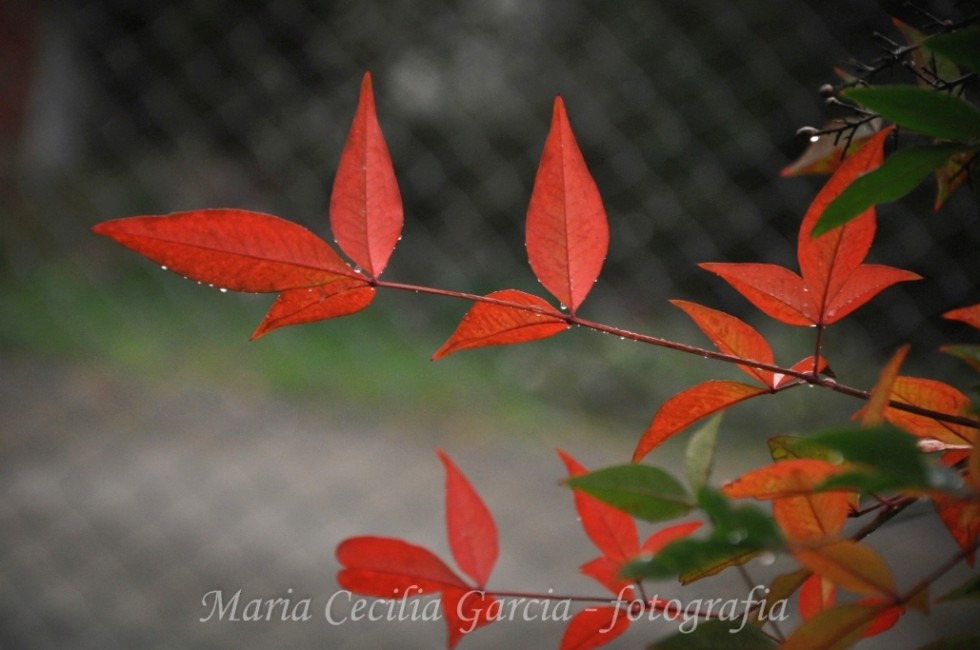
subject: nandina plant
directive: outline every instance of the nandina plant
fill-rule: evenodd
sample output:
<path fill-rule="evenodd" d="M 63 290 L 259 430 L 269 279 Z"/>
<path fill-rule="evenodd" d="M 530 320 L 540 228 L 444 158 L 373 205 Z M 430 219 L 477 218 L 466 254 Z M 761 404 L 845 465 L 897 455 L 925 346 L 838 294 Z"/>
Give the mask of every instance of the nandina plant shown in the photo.
<path fill-rule="evenodd" d="M 558 647 L 581 650 L 607 644 L 629 628 L 657 618 L 675 622 L 677 633 L 656 647 L 839 648 L 886 631 L 911 609 L 926 613 L 933 604 L 975 596 L 980 582 L 970 570 L 980 539 L 980 454 L 974 444 L 979 423 L 965 394 L 942 381 L 899 374 L 909 347 L 898 348 L 870 389 L 854 387 L 828 373 L 822 346 L 830 328 L 893 284 L 921 279 L 910 271 L 864 262 L 876 232 L 874 206 L 865 206 L 853 220 L 813 233 L 830 203 L 880 165 L 892 125 L 879 128 L 843 158 L 802 219 L 797 241 L 798 271 L 767 263 L 704 263 L 701 267 L 723 279 L 757 308 L 788 327 L 812 327 L 814 344 L 800 362 L 778 363 L 765 336 L 734 315 L 685 300 L 672 300 L 712 342 L 712 350 L 588 320 L 578 314 L 600 272 L 609 242 L 607 219 L 599 191 L 578 148 L 562 98 L 556 98 L 527 212 L 526 245 L 529 262 L 546 295 L 503 289 L 482 295 L 381 279 L 401 234 L 403 215 L 399 189 L 375 110 L 370 76 L 365 74 L 348 139 L 341 156 L 330 200 L 329 225 L 339 250 L 305 228 L 275 216 L 237 209 L 204 209 L 159 216 L 137 216 L 102 222 L 93 229 L 181 276 L 228 290 L 279 294 L 252 336 L 257 339 L 277 328 L 350 315 L 368 307 L 379 289 L 452 297 L 472 304 L 458 325 L 432 356 L 435 360 L 473 347 L 520 344 L 555 336 L 575 326 L 738 366 L 750 381 L 719 379 L 681 388 L 656 411 L 627 463 L 592 471 L 560 449 L 577 518 L 599 554 L 576 567 L 602 587 L 602 594 L 554 594 L 491 582 L 499 551 L 495 519 L 475 488 L 445 451 L 436 452 L 445 475 L 444 500 L 450 562 L 404 539 L 370 536 L 349 537 L 337 546 L 338 584 L 350 592 L 381 599 L 425 599 L 446 623 L 448 647 L 507 615 L 507 601 L 523 597 L 551 603 L 553 619 L 567 622 Z M 712 484 L 711 466 L 722 411 L 738 403 L 808 385 L 853 397 L 856 423 L 806 436 L 773 436 L 768 443 L 773 461 L 723 485 Z M 938 519 L 959 546 L 956 554 L 921 559 L 921 580 L 899 589 L 885 556 L 862 542 L 910 504 L 931 499 Z M 783 557 L 787 571 L 745 599 L 684 605 L 679 599 L 647 595 L 645 580 L 674 577 L 683 585 L 743 565 L 758 556 Z M 711 415 L 689 438 L 682 479 L 655 465 L 658 446 Z M 963 573 L 964 585 L 946 594 L 931 594 L 931 585 L 952 570 Z M 980 304 L 953 309 L 946 316 L 980 328 Z M 635 519 L 657 523 L 657 530 L 641 542 Z M 781 626 L 793 612 L 799 623 L 793 630 Z M 849 519 L 862 522 L 855 532 L 843 532 Z"/>

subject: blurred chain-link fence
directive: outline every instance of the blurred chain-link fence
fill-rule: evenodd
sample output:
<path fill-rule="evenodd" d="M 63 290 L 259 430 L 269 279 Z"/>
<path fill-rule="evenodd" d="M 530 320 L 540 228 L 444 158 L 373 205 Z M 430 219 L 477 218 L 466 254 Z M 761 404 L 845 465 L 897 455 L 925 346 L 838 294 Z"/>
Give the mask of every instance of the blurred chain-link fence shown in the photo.
<path fill-rule="evenodd" d="M 406 204 L 406 229 L 387 274 L 391 279 L 476 292 L 509 286 L 534 288 L 523 250 L 523 217 L 556 93 L 563 95 L 577 138 L 606 203 L 612 239 L 605 270 L 586 308 L 610 321 L 657 333 L 676 318 L 664 300 L 683 297 L 730 311 L 766 328 L 744 300 L 696 264 L 709 261 L 767 261 L 794 267 L 798 222 L 823 179 L 779 179 L 779 171 L 804 148 L 795 131 L 829 118 L 816 90 L 848 55 L 867 60 L 878 55 L 872 32 L 892 29 L 881 3 L 769 0 L 758 2 L 705 1 L 427 0 L 301 0 L 53 1 L 7 0 L 0 5 L 0 139 L 0 285 L 19 300 L 1 316 L 0 354 L 36 354 L 58 337 L 85 338 L 66 292 L 89 287 L 90 296 L 122 314 L 128 308 L 97 288 L 127 274 L 140 274 L 165 297 L 175 279 L 88 234 L 91 224 L 113 217 L 222 206 L 250 208 L 296 220 L 324 236 L 330 186 L 365 69 L 372 72 L 379 113 Z M 896 287 L 856 315 L 845 336 L 871 357 L 888 352 L 901 339 L 930 350 L 957 334 L 938 317 L 943 311 L 980 300 L 976 198 L 964 190 L 938 216 L 929 215 L 930 188 L 882 211 L 872 259 L 918 272 L 927 280 Z M 8 548 L 0 556 L 22 569 L 36 561 Z M 940 1 L 929 7 L 938 14 L 954 9 Z M 8 591 L 5 616 L 17 611 Z"/>

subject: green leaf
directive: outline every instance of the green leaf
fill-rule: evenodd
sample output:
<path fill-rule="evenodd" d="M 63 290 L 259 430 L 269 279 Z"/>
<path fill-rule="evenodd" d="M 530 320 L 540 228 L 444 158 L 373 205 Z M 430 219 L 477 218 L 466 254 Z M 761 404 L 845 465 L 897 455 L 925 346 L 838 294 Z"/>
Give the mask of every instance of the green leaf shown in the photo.
<path fill-rule="evenodd" d="M 680 631 L 647 647 L 653 650 L 772 650 L 777 647 L 777 643 L 756 627 L 749 625 L 739 628 L 743 623 L 740 617 L 734 620 L 705 620 L 697 623 L 696 628 L 689 622 L 685 628 L 684 623 L 680 623 Z"/>
<path fill-rule="evenodd" d="M 873 205 L 897 200 L 915 189 L 929 172 L 944 166 L 951 157 L 972 150 L 961 145 L 937 145 L 905 148 L 896 152 L 887 158 L 881 166 L 857 178 L 827 206 L 813 230 L 813 236 L 817 236 L 852 219 Z"/>
<path fill-rule="evenodd" d="M 716 490 L 705 487 L 698 490 L 698 505 L 711 519 L 713 530 L 706 539 L 685 538 L 669 544 L 652 557 L 640 559 L 627 564 L 622 571 L 622 576 L 638 579 L 680 576 L 683 583 L 688 583 L 734 565 L 741 564 L 762 550 L 778 550 L 784 547 L 783 539 L 771 517 L 753 505 L 732 507 L 731 502 Z"/>
<path fill-rule="evenodd" d="M 693 434 L 686 448 L 684 460 L 684 469 L 691 487 L 696 490 L 707 483 L 711 472 L 714 456 L 717 434 L 723 414 L 720 412 L 711 418 Z"/>
<path fill-rule="evenodd" d="M 688 513 L 694 506 L 692 497 L 675 478 L 661 469 L 647 465 L 631 464 L 606 468 L 567 479 L 566 484 L 575 489 L 581 490 L 633 516 L 654 522 L 680 517 Z"/>
<path fill-rule="evenodd" d="M 943 54 L 949 59 L 960 65 L 971 69 L 976 72 L 980 72 L 980 26 L 975 26 L 955 32 L 933 36 L 923 42 L 923 46 L 935 52 Z"/>
<path fill-rule="evenodd" d="M 771 456 L 775 462 L 790 459 L 801 459 L 805 458 L 823 460 L 830 462 L 835 462 L 839 460 L 840 456 L 838 452 L 816 444 L 808 438 L 797 436 L 782 435 L 772 437 L 767 441 Z"/>
<path fill-rule="evenodd" d="M 844 96 L 881 115 L 885 118 L 909 130 L 933 137 L 956 140 L 968 140 L 980 137 L 980 111 L 966 101 L 941 92 L 909 85 L 886 85 L 882 86 L 850 88 L 842 92 Z"/>
<path fill-rule="evenodd" d="M 951 591 L 945 594 L 936 601 L 938 602 L 947 602 L 967 599 L 972 600 L 980 600 L 980 575 L 973 575 L 968 580 Z"/>

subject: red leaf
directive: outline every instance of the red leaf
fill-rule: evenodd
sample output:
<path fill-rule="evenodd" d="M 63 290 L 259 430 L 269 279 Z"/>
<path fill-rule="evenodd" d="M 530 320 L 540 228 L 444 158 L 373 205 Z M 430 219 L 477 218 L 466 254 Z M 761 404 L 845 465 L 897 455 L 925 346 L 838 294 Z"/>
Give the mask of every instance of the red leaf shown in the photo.
<path fill-rule="evenodd" d="M 510 345 L 550 337 L 570 327 L 563 315 L 541 298 L 516 290 L 495 291 L 486 297 L 506 304 L 478 302 L 472 306 L 454 332 L 433 355 L 434 361 L 461 350 L 496 345 Z"/>
<path fill-rule="evenodd" d="M 557 97 L 554 104 L 552 121 L 537 172 L 527 214 L 526 229 L 526 244 L 531 268 L 547 290 L 574 313 L 591 289 L 598 276 L 607 251 L 609 237 L 605 211 L 596 185 L 588 170 L 570 127 L 562 99 Z"/>
<path fill-rule="evenodd" d="M 675 395 L 666 401 L 656 413 L 650 425 L 641 437 L 633 454 L 632 461 L 636 463 L 652 450 L 673 435 L 699 419 L 752 397 L 768 392 L 769 389 L 732 381 L 711 380 L 687 389 Z"/>
<path fill-rule="evenodd" d="M 629 620 L 625 614 L 615 607 L 606 606 L 585 609 L 576 613 L 567 626 L 560 645 L 560 650 L 589 650 L 609 643 L 626 631 L 629 625 Z"/>
<path fill-rule="evenodd" d="M 614 560 L 607 556 L 603 555 L 581 565 L 579 569 L 581 573 L 594 579 L 605 587 L 612 593 L 622 597 L 626 600 L 632 599 L 633 595 L 632 585 L 633 581 L 619 576 L 619 572 L 623 567 L 624 563 L 618 560 Z M 629 590 L 624 592 L 624 588 Z"/>
<path fill-rule="evenodd" d="M 869 301 L 877 293 L 897 282 L 920 278 L 914 273 L 881 265 L 862 265 L 875 234 L 875 215 L 873 206 L 848 223 L 815 237 L 811 237 L 814 227 L 828 205 L 857 177 L 881 164 L 883 157 L 883 141 L 891 131 L 890 127 L 875 134 L 854 153 L 848 156 L 823 187 L 810 205 L 799 230 L 797 253 L 800 275 L 782 267 L 770 264 L 703 264 L 699 266 L 722 277 L 758 308 L 777 320 L 792 325 L 813 325 L 824 326 L 834 323 Z"/>
<path fill-rule="evenodd" d="M 980 329 L 980 304 L 951 310 L 943 314 L 943 317 L 952 320 L 957 320 L 968 324 L 975 328 Z"/>
<path fill-rule="evenodd" d="M 803 583 L 800 589 L 798 602 L 801 618 L 807 620 L 820 612 L 833 606 L 836 599 L 836 589 L 832 582 L 812 573 Z"/>
<path fill-rule="evenodd" d="M 422 590 L 418 595 L 430 594 L 450 589 L 468 590 L 469 586 L 436 556 L 426 549 L 398 539 L 368 536 L 347 538 L 339 544 L 336 550 L 336 557 L 343 568 L 338 572 L 337 581 L 341 587 L 355 593 L 386 598 L 402 597 L 410 587 Z"/>
<path fill-rule="evenodd" d="M 377 119 L 369 72 L 363 77 L 358 104 L 346 144 L 342 152 L 330 200 L 330 218 L 331 228 L 340 248 L 372 278 L 380 277 L 401 234 L 403 219 L 402 203 L 389 152 Z"/>
<path fill-rule="evenodd" d="M 898 620 L 905 612 L 905 608 L 901 606 L 887 606 L 891 601 L 886 599 L 872 598 L 867 598 L 857 601 L 856 605 L 879 606 L 884 604 L 885 608 L 878 612 L 867 627 L 861 633 L 862 638 L 874 636 L 882 633 L 893 627 Z"/>
<path fill-rule="evenodd" d="M 670 543 L 688 536 L 701 527 L 702 522 L 695 521 L 672 525 L 664 528 L 650 535 L 641 547 L 641 552 L 645 554 L 654 554 Z"/>
<path fill-rule="evenodd" d="M 791 368 L 796 371 L 812 373 L 814 370 L 814 356 L 811 355 L 795 363 Z M 789 375 L 785 375 L 777 373 L 773 376 L 777 387 L 782 386 L 791 381 L 797 381 L 796 377 Z M 826 369 L 828 364 L 825 359 L 821 356 L 817 365 L 816 372 L 821 373 Z"/>
<path fill-rule="evenodd" d="M 774 363 L 770 346 L 759 332 L 741 320 L 726 313 L 686 301 L 672 300 L 671 303 L 685 311 L 695 322 L 721 352 L 770 364 Z M 772 371 L 761 370 L 749 366 L 739 365 L 740 368 L 750 376 L 770 387 L 775 387 Z"/>
<path fill-rule="evenodd" d="M 754 305 L 769 316 L 788 325 L 807 326 L 812 324 L 811 314 L 802 278 L 795 273 L 783 267 L 772 264 L 744 263 L 703 263 L 698 266 L 723 278 Z"/>
<path fill-rule="evenodd" d="M 639 553 L 639 541 L 634 520 L 629 515 L 580 490 L 573 490 L 576 508 L 584 530 L 590 539 L 605 557 L 621 564 Z M 560 449 L 556 451 L 564 463 L 570 477 L 584 474 L 588 471 L 572 457 Z"/>
<path fill-rule="evenodd" d="M 459 470 L 444 452 L 436 451 L 446 470 L 446 506 L 447 528 L 450 549 L 460 569 L 474 580 L 480 590 L 484 587 L 498 557 L 498 542 L 496 525 L 488 508 L 468 480 Z"/>
<path fill-rule="evenodd" d="M 352 314 L 363 309 L 373 300 L 375 289 L 367 284 L 366 280 L 351 278 L 341 278 L 316 287 L 289 289 L 279 294 L 262 322 L 251 336 L 253 340 L 277 328 L 333 318 Z"/>
<path fill-rule="evenodd" d="M 495 620 L 494 615 L 495 607 L 499 608 L 494 597 L 481 591 L 475 590 L 462 590 L 450 589 L 443 593 L 441 603 L 443 614 L 447 624 L 449 638 L 448 643 L 448 648 L 454 648 L 462 637 Z"/>
<path fill-rule="evenodd" d="M 174 272 L 196 281 L 235 291 L 256 292 L 273 292 L 296 288 L 317 286 L 341 278 L 360 278 L 328 244 L 303 227 L 275 216 L 238 209 L 205 209 L 160 216 L 140 216 L 105 221 L 93 227 L 94 232 L 108 237 Z"/>

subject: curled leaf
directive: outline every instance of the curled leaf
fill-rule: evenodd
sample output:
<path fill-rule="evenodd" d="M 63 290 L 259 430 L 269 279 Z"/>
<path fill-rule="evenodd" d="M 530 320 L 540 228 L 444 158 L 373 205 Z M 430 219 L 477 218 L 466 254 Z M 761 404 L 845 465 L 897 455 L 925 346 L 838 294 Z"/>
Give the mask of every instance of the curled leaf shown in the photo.
<path fill-rule="evenodd" d="M 359 278 L 341 278 L 316 287 L 288 289 L 280 293 L 251 337 L 254 340 L 277 328 L 339 317 L 355 313 L 365 308 L 374 299 L 375 289 L 368 285 L 367 281 Z"/>

